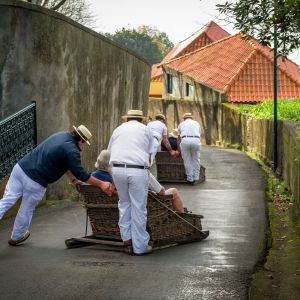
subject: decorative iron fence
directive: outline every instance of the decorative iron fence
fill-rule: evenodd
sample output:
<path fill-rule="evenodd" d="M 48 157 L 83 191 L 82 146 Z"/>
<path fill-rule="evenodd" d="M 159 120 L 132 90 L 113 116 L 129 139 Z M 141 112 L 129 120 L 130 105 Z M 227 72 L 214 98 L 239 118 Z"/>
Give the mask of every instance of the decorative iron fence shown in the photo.
<path fill-rule="evenodd" d="M 36 103 L 35 102 L 16 113 L 6 118 L 0 122 L 0 180 L 9 174 L 14 165 L 26 154 L 34 148 L 37 144 L 36 112 Z"/>

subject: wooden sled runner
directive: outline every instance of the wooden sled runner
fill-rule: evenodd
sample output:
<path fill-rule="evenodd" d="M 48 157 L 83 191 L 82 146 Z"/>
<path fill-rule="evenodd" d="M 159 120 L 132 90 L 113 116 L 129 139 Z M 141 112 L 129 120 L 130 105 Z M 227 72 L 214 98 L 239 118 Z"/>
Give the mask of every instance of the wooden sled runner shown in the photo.
<path fill-rule="evenodd" d="M 172 210 L 172 196 L 158 196 L 149 191 L 147 208 L 148 212 L 147 219 L 147 230 L 150 236 L 150 240 L 155 250 L 158 249 L 191 242 L 200 241 L 204 239 L 209 235 L 209 231 L 202 231 L 201 220 L 204 216 L 190 213 L 177 213 Z M 124 248 L 120 235 L 120 231 L 118 225 L 119 216 L 118 203 L 118 195 L 113 195 L 111 198 L 106 195 L 97 187 L 90 185 L 81 185 L 77 187 L 79 192 L 82 196 L 93 233 L 93 235 L 84 237 L 67 239 L 65 242 L 67 248 L 72 248 L 84 246 L 88 243 L 120 247 Z"/>
<path fill-rule="evenodd" d="M 187 182 L 183 160 L 181 156 L 177 157 L 174 158 L 170 156 L 169 152 L 165 151 L 160 151 L 162 152 L 157 152 L 155 159 L 156 160 L 157 172 L 157 180 L 160 182 Z M 201 182 L 205 181 L 205 167 L 201 165 L 199 182 L 202 183 Z"/>

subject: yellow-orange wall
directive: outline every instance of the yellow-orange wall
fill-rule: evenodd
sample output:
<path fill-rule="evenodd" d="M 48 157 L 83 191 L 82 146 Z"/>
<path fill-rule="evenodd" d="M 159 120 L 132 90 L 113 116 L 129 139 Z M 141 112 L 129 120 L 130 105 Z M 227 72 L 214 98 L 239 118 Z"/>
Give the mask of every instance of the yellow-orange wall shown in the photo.
<path fill-rule="evenodd" d="M 151 79 L 150 86 L 149 96 L 152 97 L 161 98 L 162 96 L 162 77 L 161 79 L 153 78 L 155 79 Z"/>

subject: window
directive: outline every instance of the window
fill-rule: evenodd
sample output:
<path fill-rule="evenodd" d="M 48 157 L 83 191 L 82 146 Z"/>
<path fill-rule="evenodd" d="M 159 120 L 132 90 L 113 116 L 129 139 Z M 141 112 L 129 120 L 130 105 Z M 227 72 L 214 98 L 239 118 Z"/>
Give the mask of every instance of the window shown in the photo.
<path fill-rule="evenodd" d="M 193 95 L 193 91 L 194 87 L 191 85 L 187 83 L 186 82 L 185 96 L 188 97 L 192 97 Z"/>
<path fill-rule="evenodd" d="M 167 92 L 168 94 L 172 94 L 173 92 L 173 76 L 171 74 L 167 74 Z"/>

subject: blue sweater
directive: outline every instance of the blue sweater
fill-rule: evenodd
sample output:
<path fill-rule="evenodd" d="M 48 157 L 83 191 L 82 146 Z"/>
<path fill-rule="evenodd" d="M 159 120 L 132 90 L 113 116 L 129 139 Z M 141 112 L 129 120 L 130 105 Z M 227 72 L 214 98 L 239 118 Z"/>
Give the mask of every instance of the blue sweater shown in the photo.
<path fill-rule="evenodd" d="M 50 183 L 55 182 L 69 170 L 71 171 L 76 178 L 84 182 L 88 180 L 90 176 L 82 166 L 79 147 L 77 145 L 76 138 L 68 132 L 58 132 L 49 137 L 21 159 L 18 163 L 29 178 L 45 187 Z"/>
<path fill-rule="evenodd" d="M 177 150 L 177 138 L 172 137 L 168 137 L 169 142 L 171 146 L 172 150 Z M 161 151 L 168 151 L 163 142 L 161 142 Z"/>
<path fill-rule="evenodd" d="M 105 171 L 101 170 L 97 170 L 93 172 L 92 173 L 91 175 L 102 181 L 108 182 L 112 183 L 113 181 L 112 175 L 109 173 Z"/>

